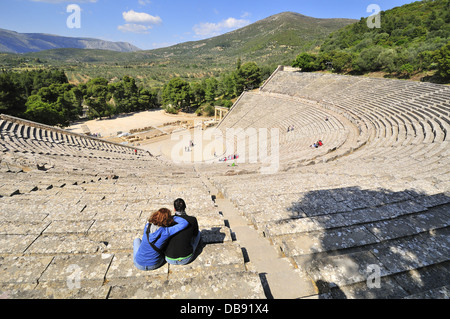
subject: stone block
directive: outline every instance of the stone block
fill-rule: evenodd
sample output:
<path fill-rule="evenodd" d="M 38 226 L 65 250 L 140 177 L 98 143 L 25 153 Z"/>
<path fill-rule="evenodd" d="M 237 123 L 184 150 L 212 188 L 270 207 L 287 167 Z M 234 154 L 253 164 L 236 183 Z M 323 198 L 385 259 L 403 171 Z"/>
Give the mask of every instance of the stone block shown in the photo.
<path fill-rule="evenodd" d="M 316 222 L 314 218 L 299 218 L 295 219 L 282 220 L 277 222 L 268 223 L 264 228 L 265 235 L 270 237 L 291 234 L 320 230 L 322 227 Z"/>
<path fill-rule="evenodd" d="M 405 297 L 405 299 L 418 299 L 422 300 L 427 299 L 450 299 L 450 285 L 445 286 L 432 289 L 426 291 L 411 295 Z"/>
<path fill-rule="evenodd" d="M 34 242 L 39 235 L 0 235 L 0 255 L 7 254 L 14 254 L 21 255 L 30 245 L 30 244 Z"/>
<path fill-rule="evenodd" d="M 45 229 L 44 233 L 45 235 L 56 234 L 85 234 L 95 221 L 83 221 L 61 220 L 56 220 L 51 222 L 49 226 Z"/>
<path fill-rule="evenodd" d="M 296 206 L 301 209 L 309 217 L 313 216 L 345 212 L 351 211 L 351 210 L 360 205 L 357 200 L 352 201 L 348 199 L 344 202 L 338 202 L 331 197 L 327 196 L 322 196 L 325 194 L 317 194 L 312 192 L 300 201 Z"/>
<path fill-rule="evenodd" d="M 111 263 L 113 256 L 112 254 L 97 254 L 93 255 L 80 255 L 60 256 L 56 256 L 52 261 L 48 267 L 43 273 L 39 280 L 40 283 L 44 283 L 61 282 L 66 284 L 66 288 L 72 289 L 74 288 L 78 289 L 82 287 L 85 282 L 91 283 L 96 282 L 100 286 L 103 284 L 108 268 Z"/>
<path fill-rule="evenodd" d="M 143 271 L 136 268 L 133 262 L 133 252 L 116 252 L 106 275 L 107 285 L 123 285 L 131 282 L 140 283 L 144 283 L 150 281 L 160 281 L 162 285 L 166 280 L 169 272 L 167 263 L 157 269 L 150 271 Z"/>
<path fill-rule="evenodd" d="M 331 293 L 334 299 L 396 299 L 403 298 L 408 295 L 408 292 L 403 289 L 392 277 L 389 276 L 385 277 L 380 277 L 380 288 L 373 286 L 367 285 L 367 282 L 360 282 L 353 285 L 337 287 L 331 288 Z"/>
<path fill-rule="evenodd" d="M 90 229 L 90 231 L 95 232 L 107 231 L 110 232 L 132 232 L 143 231 L 145 224 L 142 223 L 142 221 L 135 219 L 111 219 L 109 220 L 96 220 Z"/>
<path fill-rule="evenodd" d="M 334 256 L 330 255 L 312 258 L 303 258 L 299 256 L 293 257 L 299 267 L 307 271 L 307 272 L 315 282 L 321 281 L 328 283 L 330 287 L 337 286 L 345 286 L 360 282 L 366 282 L 368 278 L 372 273 L 369 266 L 374 265 L 379 266 L 381 276 L 385 276 L 390 273 L 384 268 L 373 254 L 369 251 L 363 251 L 359 252 Z"/>
<path fill-rule="evenodd" d="M 381 241 L 383 241 L 402 237 L 410 235 L 417 233 L 413 225 L 411 225 L 411 219 L 407 217 L 405 218 L 401 218 L 390 220 L 379 221 L 375 223 L 371 223 L 364 226 L 371 232 Z"/>
<path fill-rule="evenodd" d="M 36 299 L 75 299 L 79 300 L 84 299 L 88 300 L 99 299 L 107 299 L 108 294 L 110 290 L 110 286 L 103 286 L 96 284 L 94 286 L 90 286 L 85 283 L 82 283 L 80 289 L 76 286 L 72 288 L 68 288 L 67 286 L 60 286 L 58 284 L 45 282 L 39 284 L 33 292 L 34 297 L 31 298 Z M 28 299 L 30 297 L 25 297 Z M 66 283 L 62 284 L 66 285 Z"/>
<path fill-rule="evenodd" d="M 37 238 L 30 247 L 26 250 L 25 254 L 47 254 L 51 255 L 58 254 L 93 254 L 103 249 L 102 244 L 94 241 L 85 236 L 73 234 L 59 234 L 57 235 L 42 235 Z"/>
<path fill-rule="evenodd" d="M 179 280 L 197 275 L 214 274 L 222 272 L 237 272 L 245 270 L 243 254 L 241 248 L 235 243 L 231 242 L 227 242 L 222 244 L 210 244 L 198 248 L 195 255 L 195 259 L 190 263 L 186 265 L 169 265 L 169 280 Z"/>
<path fill-rule="evenodd" d="M 39 299 L 43 297 L 39 292 L 35 290 L 37 283 L 24 283 L 22 284 L 0 284 L 0 299 Z"/>
<path fill-rule="evenodd" d="M 214 275 L 192 277 L 182 282 L 177 281 L 173 282 L 169 281 L 163 285 L 152 283 L 145 283 L 137 285 L 119 286 L 112 286 L 109 298 L 114 299 L 264 299 L 265 297 L 261 282 L 258 274 L 249 272 L 237 272 L 235 273 L 222 273 Z"/>
<path fill-rule="evenodd" d="M 371 244 L 380 241 L 363 226 L 354 226 L 342 229 L 329 230 L 304 234 L 280 237 L 277 241 L 281 241 L 281 246 L 286 255 L 290 256 L 294 256 L 336 250 Z"/>
<path fill-rule="evenodd" d="M 450 203 L 450 194 L 440 193 L 432 195 L 416 197 L 414 200 L 421 205 L 423 205 L 427 207 L 432 207 L 445 204 Z"/>
<path fill-rule="evenodd" d="M 450 260 L 450 239 L 447 229 L 430 234 L 423 234 L 410 238 L 401 238 L 391 242 L 381 243 L 373 252 L 383 265 L 393 273 L 407 271 Z"/>
<path fill-rule="evenodd" d="M 0 221 L 3 222 L 7 221 L 16 222 L 21 222 L 25 221 L 30 222 L 42 222 L 46 217 L 47 219 L 48 214 L 39 209 L 38 203 L 34 205 L 33 199 L 29 202 L 24 202 L 20 200 L 14 203 L 9 202 L 5 202 L 5 198 L 1 198 L 0 201 L 1 201 L 2 209 L 0 212 Z"/>
<path fill-rule="evenodd" d="M 229 242 L 227 241 L 232 241 L 231 232 L 229 228 L 225 227 L 213 227 L 209 229 L 200 229 L 202 240 L 205 244 L 220 243 Z"/>
<path fill-rule="evenodd" d="M 450 262 L 445 262 L 445 263 L 434 265 L 400 273 L 395 276 L 395 280 L 406 290 L 412 295 L 419 294 L 424 291 L 428 291 L 437 288 L 450 285 L 450 279 L 448 275 L 450 268 Z"/>
<path fill-rule="evenodd" d="M 0 223 L 0 235 L 38 235 L 42 233 L 48 226 L 51 222 L 22 222 L 18 221 L 16 222 L 4 222 Z"/>
<path fill-rule="evenodd" d="M 96 212 L 95 219 L 98 220 L 109 220 L 132 219 L 136 219 L 140 218 L 141 214 L 141 210 L 126 210 L 126 204 L 122 204 L 116 205 L 113 202 L 111 205 L 101 206 L 103 207 L 90 206 L 88 205 L 85 210 L 88 212 Z"/>
<path fill-rule="evenodd" d="M 192 215 L 197 218 L 198 224 L 200 228 L 207 228 L 220 227 L 225 226 L 225 222 L 223 216 L 222 216 L 217 213 L 218 214 L 210 215 Z"/>
<path fill-rule="evenodd" d="M 13 283 L 17 284 L 28 283 L 33 283 L 37 284 L 38 280 L 44 271 L 52 261 L 53 257 L 49 256 L 44 257 L 28 256 L 22 256 L 18 257 L 0 257 L 1 281 L 3 283 Z"/>
<path fill-rule="evenodd" d="M 143 230 L 133 232 L 122 232 L 108 231 L 94 232 L 88 231 L 87 237 L 94 242 L 98 243 L 102 246 L 105 251 L 112 252 L 123 251 L 127 251 L 133 250 L 133 242 L 136 237 L 142 238 Z"/>

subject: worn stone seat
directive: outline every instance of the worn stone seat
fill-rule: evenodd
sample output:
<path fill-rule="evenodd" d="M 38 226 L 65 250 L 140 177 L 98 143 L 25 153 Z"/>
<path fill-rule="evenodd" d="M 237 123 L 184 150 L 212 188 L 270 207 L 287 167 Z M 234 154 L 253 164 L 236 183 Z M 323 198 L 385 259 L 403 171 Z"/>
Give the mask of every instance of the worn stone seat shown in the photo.
<path fill-rule="evenodd" d="M 401 298 L 431 295 L 436 298 L 448 298 L 448 283 L 441 271 L 448 273 L 448 228 L 450 221 L 449 208 L 448 136 L 449 112 L 447 105 L 449 89 L 444 86 L 414 82 L 283 71 L 279 68 L 262 89 L 262 93 L 268 93 L 282 101 L 284 96 L 306 100 L 339 114 L 357 127 L 359 132 L 347 135 L 346 146 L 350 144 L 349 138 L 353 138 L 350 151 L 323 161 L 309 162 L 310 166 L 290 165 L 287 172 L 281 171 L 263 178 L 250 171 L 243 175 L 235 174 L 232 179 L 218 171 L 204 170 L 220 192 L 230 199 L 255 228 L 278 248 L 280 255 L 290 258 L 293 266 L 305 270 L 315 281 L 323 298 Z M 376 264 L 381 270 L 381 284 L 387 289 L 382 291 L 368 289 L 366 281 L 369 275 L 367 268 Z M 295 154 L 295 144 L 285 143 L 280 150 L 280 154 Z M 247 192 L 237 185 L 246 185 L 246 189 L 258 189 L 258 192 Z M 225 130 L 229 124 L 225 118 L 219 129 Z M 245 114 L 245 107 L 237 103 L 241 114 Z M 272 113 L 272 122 L 277 123 L 277 113 Z M 255 106 L 250 103 L 249 110 Z"/>
<path fill-rule="evenodd" d="M 259 258 L 249 254 L 237 229 L 252 227 L 257 230 L 259 240 L 270 241 L 281 259 L 289 261 L 292 269 L 315 282 L 315 290 L 305 290 L 302 298 L 449 298 L 450 181 L 449 160 L 450 91 L 446 86 L 416 82 L 314 73 L 288 72 L 279 67 L 258 92 L 245 92 L 217 128 L 224 132 L 229 128 L 279 129 L 279 170 L 270 174 L 260 175 L 261 163 L 243 163 L 233 167 L 223 164 L 178 165 L 156 159 L 144 152 L 134 155 L 134 149 L 5 116 L 0 116 L 0 195 L 0 239 L 1 295 L 12 298 L 262 298 L 270 296 L 267 278 L 252 261 Z M 136 269 L 132 262 L 133 240 L 140 236 L 151 213 L 162 207 L 173 209 L 173 200 L 179 197 L 186 199 L 188 214 L 197 217 L 203 242 L 194 261 L 186 266 L 164 265 L 155 271 L 143 272 Z M 226 218 L 214 201 L 215 196 L 222 196 L 230 200 L 247 222 L 237 227 Z M 321 138 L 326 147 L 314 150 L 308 145 Z M 244 136 L 243 140 L 248 146 L 254 136 Z M 218 192 L 213 194 L 205 183 L 211 183 Z M 295 126 L 294 132 L 286 132 L 291 125 Z"/>

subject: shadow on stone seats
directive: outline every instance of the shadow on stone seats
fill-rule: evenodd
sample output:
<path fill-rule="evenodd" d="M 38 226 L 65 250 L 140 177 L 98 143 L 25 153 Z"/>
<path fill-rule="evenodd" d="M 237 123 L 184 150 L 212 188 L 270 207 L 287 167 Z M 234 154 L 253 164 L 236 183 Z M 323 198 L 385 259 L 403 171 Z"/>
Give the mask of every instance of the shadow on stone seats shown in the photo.
<path fill-rule="evenodd" d="M 340 299 L 369 298 L 448 298 L 450 282 L 450 192 L 442 192 L 431 195 L 411 189 L 396 191 L 385 189 L 364 189 L 357 186 L 306 192 L 287 208 L 290 217 L 270 223 L 266 226 L 274 243 L 300 268 L 304 270 L 315 283 L 319 290 L 319 297 Z"/>
<path fill-rule="evenodd" d="M 214 228 L 200 230 L 201 236 L 201 238 L 196 250 L 194 253 L 194 258 L 187 264 L 190 264 L 194 262 L 197 258 L 199 256 L 202 254 L 204 247 L 210 244 L 214 244 L 223 243 L 225 242 L 226 235 L 222 232 L 220 227 L 212 227 Z"/>
<path fill-rule="evenodd" d="M 219 243 L 224 243 L 226 236 L 226 234 L 222 232 L 222 228 L 220 227 L 213 227 L 210 229 L 204 229 L 200 230 L 201 234 L 202 242 L 206 244 Z"/>

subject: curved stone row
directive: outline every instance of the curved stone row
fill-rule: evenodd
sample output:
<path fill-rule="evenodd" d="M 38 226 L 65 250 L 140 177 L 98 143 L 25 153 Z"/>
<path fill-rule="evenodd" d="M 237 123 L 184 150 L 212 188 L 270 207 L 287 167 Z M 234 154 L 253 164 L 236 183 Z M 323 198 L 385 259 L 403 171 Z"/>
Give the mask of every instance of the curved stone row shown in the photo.
<path fill-rule="evenodd" d="M 284 120 L 286 99 L 316 106 L 317 110 L 338 114 L 348 133 L 344 138 L 349 151 L 336 152 L 336 156 L 322 157 L 310 162 L 301 161 L 306 155 L 289 143 L 280 144 L 280 152 L 296 152 L 298 165 L 291 163 L 276 173 L 264 176 L 242 164 L 232 172 L 230 167 L 221 171 L 204 168 L 205 172 L 223 194 L 228 197 L 261 234 L 261 238 L 269 239 L 279 249 L 280 257 L 288 258 L 293 266 L 305 272 L 314 280 L 322 298 L 449 298 L 450 236 L 450 147 L 448 134 L 450 126 L 450 90 L 448 86 L 416 82 L 314 73 L 288 72 L 279 69 L 256 95 L 278 97 L 270 117 L 275 126 L 281 126 Z M 236 119 L 236 123 L 246 123 L 246 106 L 256 114 L 262 104 L 254 105 L 235 105 L 243 119 L 234 118 L 232 110 L 220 127 L 223 131 Z M 293 113 L 290 118 L 302 118 L 301 112 Z M 304 146 L 310 139 L 309 134 L 304 134 Z M 322 120 L 319 116 L 313 125 L 319 126 Z"/>
<path fill-rule="evenodd" d="M 242 250 L 199 177 L 192 167 L 180 166 L 157 160 L 141 149 L 136 156 L 133 148 L 109 143 L 18 119 L 2 116 L 0 124 L 1 139 L 0 188 L 0 295 L 4 298 L 177 298 L 265 298 L 261 277 L 251 269 L 251 264 L 245 260 Z M 175 266 L 166 264 L 153 272 L 143 272 L 136 269 L 132 258 L 134 238 L 141 237 L 145 225 L 151 213 L 162 207 L 173 209 L 173 201 L 179 197 L 184 198 L 188 206 L 187 212 L 198 218 L 203 243 L 196 259 L 188 266 Z"/>

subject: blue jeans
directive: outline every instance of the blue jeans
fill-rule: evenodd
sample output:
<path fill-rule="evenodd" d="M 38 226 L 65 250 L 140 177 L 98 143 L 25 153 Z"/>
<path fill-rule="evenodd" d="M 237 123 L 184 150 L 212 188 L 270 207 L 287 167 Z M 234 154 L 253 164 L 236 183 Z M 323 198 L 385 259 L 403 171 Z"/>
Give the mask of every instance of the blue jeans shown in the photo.
<path fill-rule="evenodd" d="M 189 256 L 183 259 L 174 260 L 167 257 L 164 259 L 168 262 L 167 263 L 174 265 L 185 265 L 191 262 L 193 259 L 195 255 L 195 252 L 200 241 L 201 237 L 201 233 L 199 231 L 198 234 L 195 238 L 192 238 L 191 243 L 191 244 L 193 248 L 193 253 Z"/>
<path fill-rule="evenodd" d="M 135 261 L 135 257 L 138 250 L 140 246 L 142 241 L 140 238 L 136 238 L 133 243 L 133 260 L 134 264 L 139 270 L 146 271 L 154 270 L 162 266 L 165 262 L 164 258 L 160 258 L 162 259 L 155 265 L 149 266 L 144 266 L 140 265 Z"/>

